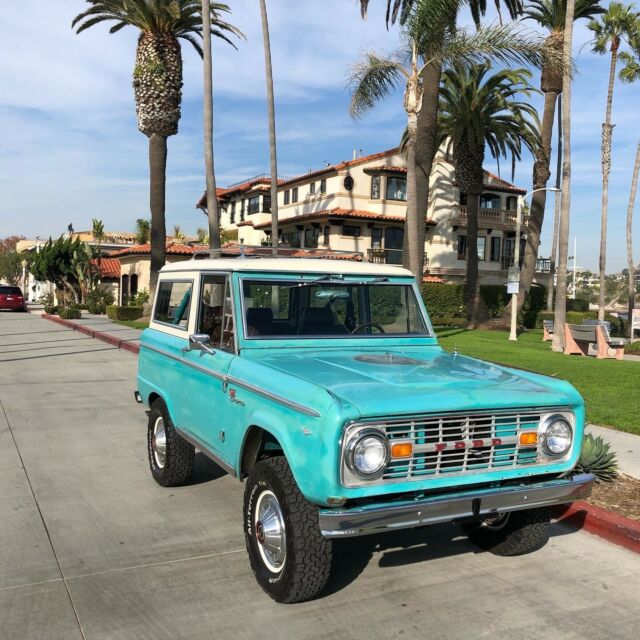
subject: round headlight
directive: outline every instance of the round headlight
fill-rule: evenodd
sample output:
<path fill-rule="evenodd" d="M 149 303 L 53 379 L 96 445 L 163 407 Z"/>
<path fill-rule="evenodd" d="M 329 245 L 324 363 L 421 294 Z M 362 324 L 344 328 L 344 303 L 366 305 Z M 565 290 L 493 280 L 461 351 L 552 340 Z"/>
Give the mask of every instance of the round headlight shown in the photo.
<path fill-rule="evenodd" d="M 544 433 L 544 447 L 551 455 L 562 455 L 568 451 L 572 443 L 573 436 L 571 426 L 564 418 L 554 417 L 549 422 Z"/>
<path fill-rule="evenodd" d="M 381 475 L 388 463 L 389 457 L 389 453 L 388 440 L 384 434 L 373 431 L 363 433 L 352 442 L 349 448 L 348 465 L 353 473 L 361 477 L 369 479 L 374 479 Z"/>

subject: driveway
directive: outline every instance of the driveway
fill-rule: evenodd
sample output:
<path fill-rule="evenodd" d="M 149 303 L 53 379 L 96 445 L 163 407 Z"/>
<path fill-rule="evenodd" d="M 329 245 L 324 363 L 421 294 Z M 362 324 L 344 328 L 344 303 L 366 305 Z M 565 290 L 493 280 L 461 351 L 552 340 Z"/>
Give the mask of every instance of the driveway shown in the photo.
<path fill-rule="evenodd" d="M 315 602 L 286 606 L 273 603 L 255 583 L 245 554 L 241 520 L 242 486 L 200 455 L 191 485 L 165 490 L 154 483 L 147 469 L 144 412 L 134 401 L 136 357 L 30 314 L 0 314 L 0 637 L 4 639 L 212 639 L 290 638 L 294 639 L 485 638 L 569 639 L 636 638 L 640 619 L 638 604 L 640 557 L 583 533 L 555 526 L 550 544 L 534 555 L 502 559 L 474 548 L 454 525 L 336 543 L 333 576 L 326 594 Z"/>

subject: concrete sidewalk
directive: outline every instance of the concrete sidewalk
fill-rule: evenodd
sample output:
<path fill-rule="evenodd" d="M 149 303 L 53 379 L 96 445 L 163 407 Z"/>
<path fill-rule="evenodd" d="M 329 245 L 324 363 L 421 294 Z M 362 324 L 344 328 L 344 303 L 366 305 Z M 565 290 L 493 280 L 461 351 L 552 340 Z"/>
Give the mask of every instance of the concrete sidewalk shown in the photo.
<path fill-rule="evenodd" d="M 594 437 L 601 436 L 605 442 L 610 443 L 611 449 L 615 452 L 617 457 L 619 470 L 623 473 L 634 477 L 640 479 L 640 436 L 608 428 L 592 425 L 588 425 L 586 429 L 586 433 L 591 433 Z"/>
<path fill-rule="evenodd" d="M 126 326 L 113 322 L 103 315 L 94 315 L 83 311 L 81 320 L 63 320 L 56 316 L 52 316 L 42 315 L 47 319 L 67 327 L 72 328 L 85 334 L 123 349 L 137 353 L 139 350 L 139 343 L 142 330 L 130 328 Z"/>

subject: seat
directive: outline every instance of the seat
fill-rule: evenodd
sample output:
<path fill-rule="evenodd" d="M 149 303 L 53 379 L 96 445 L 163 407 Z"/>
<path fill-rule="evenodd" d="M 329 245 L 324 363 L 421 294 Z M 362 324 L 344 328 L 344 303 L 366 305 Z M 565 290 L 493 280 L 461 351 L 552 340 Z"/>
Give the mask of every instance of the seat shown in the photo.
<path fill-rule="evenodd" d="M 347 334 L 346 328 L 340 324 L 336 324 L 334 315 L 332 309 L 328 306 L 323 307 L 309 307 L 304 310 L 302 326 L 300 332 L 301 334 L 308 335 Z"/>
<path fill-rule="evenodd" d="M 256 333 L 250 333 L 250 335 L 273 335 L 273 329 L 272 325 L 273 319 L 273 313 L 271 308 L 251 307 L 247 309 L 246 315 L 247 327 L 254 329 Z"/>

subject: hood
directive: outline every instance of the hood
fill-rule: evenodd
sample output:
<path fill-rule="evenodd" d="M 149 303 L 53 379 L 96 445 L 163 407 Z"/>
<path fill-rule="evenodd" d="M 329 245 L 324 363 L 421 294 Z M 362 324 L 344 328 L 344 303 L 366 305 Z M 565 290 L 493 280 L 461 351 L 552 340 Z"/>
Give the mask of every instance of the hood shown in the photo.
<path fill-rule="evenodd" d="M 384 351 L 341 351 L 281 353 L 260 358 L 263 363 L 289 374 L 326 388 L 336 397 L 355 406 L 361 415 L 367 417 L 454 411 L 528 407 L 567 406 L 580 401 L 577 392 L 566 382 L 537 374 L 508 368 L 456 354 L 449 354 L 436 345 L 408 351 L 399 349 Z"/>

